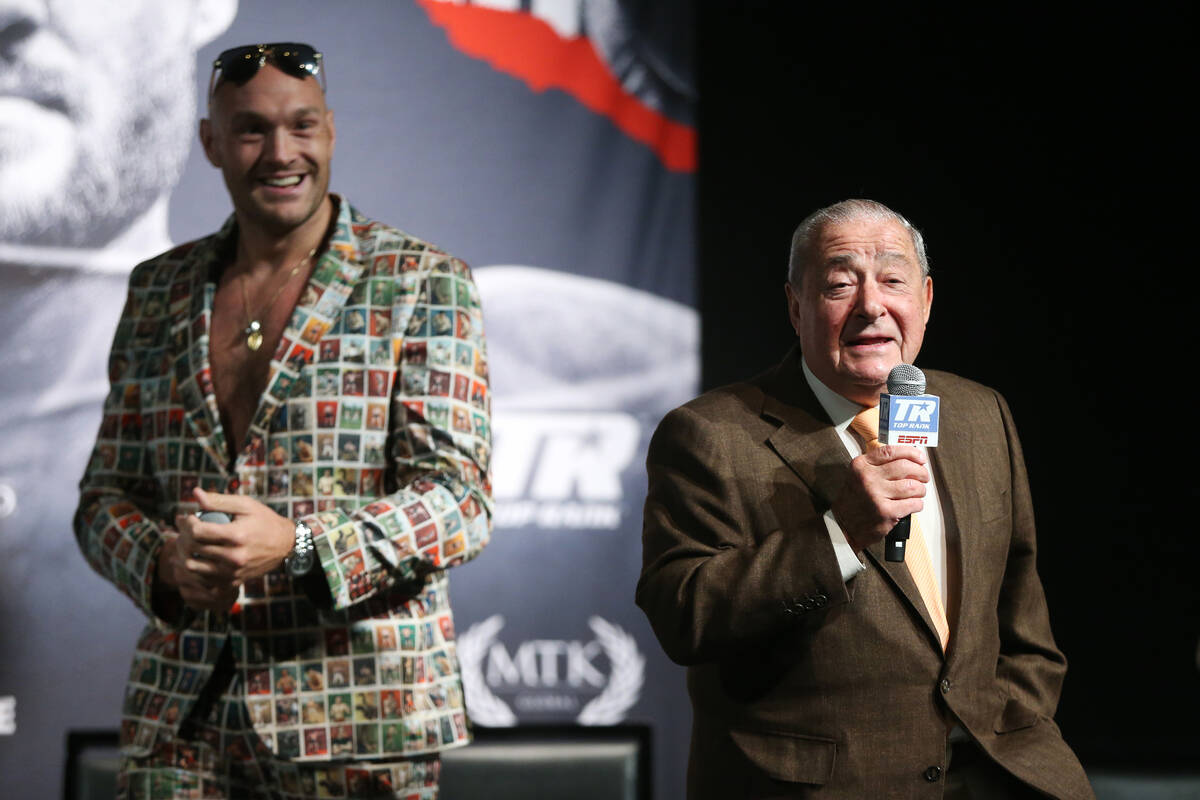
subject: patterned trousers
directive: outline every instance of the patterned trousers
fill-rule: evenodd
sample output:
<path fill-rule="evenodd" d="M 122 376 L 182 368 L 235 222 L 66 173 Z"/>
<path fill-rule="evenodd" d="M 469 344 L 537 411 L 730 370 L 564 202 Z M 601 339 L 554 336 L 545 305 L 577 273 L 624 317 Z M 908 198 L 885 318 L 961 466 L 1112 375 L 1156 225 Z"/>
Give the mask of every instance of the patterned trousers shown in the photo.
<path fill-rule="evenodd" d="M 323 800 L 327 798 L 407 800 L 436 800 L 441 763 L 436 753 L 395 761 L 290 762 L 276 759 L 250 726 L 239 677 L 234 677 L 225 692 L 208 704 L 207 712 L 185 721 L 176 739 L 156 743 L 150 755 L 139 757 L 123 756 L 118 777 L 117 800 L 250 800 Z"/>

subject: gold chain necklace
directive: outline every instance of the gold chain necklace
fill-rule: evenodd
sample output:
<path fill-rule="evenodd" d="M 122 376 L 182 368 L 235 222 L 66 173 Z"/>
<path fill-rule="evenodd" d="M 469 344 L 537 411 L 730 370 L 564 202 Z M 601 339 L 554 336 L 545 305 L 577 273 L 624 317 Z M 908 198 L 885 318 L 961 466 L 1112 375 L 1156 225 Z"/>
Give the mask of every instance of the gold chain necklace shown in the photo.
<path fill-rule="evenodd" d="M 244 306 L 247 325 L 244 331 L 247 347 L 252 351 L 258 351 L 263 342 L 262 323 L 257 319 L 257 315 L 251 315 L 246 286 L 246 273 L 243 273 L 241 282 Z M 287 277 L 276 290 L 269 302 L 262 307 L 264 312 L 272 307 L 282 291 L 290 282 L 300 270 L 315 254 L 317 248 L 313 248 L 302 260 L 293 267 Z"/>

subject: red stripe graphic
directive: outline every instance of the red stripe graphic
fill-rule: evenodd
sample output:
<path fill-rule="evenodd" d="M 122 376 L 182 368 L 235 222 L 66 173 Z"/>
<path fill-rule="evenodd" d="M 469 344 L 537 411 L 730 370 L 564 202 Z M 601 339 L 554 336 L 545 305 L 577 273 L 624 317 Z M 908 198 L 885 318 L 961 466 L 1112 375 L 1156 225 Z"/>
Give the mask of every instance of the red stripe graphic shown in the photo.
<path fill-rule="evenodd" d="M 478 6 L 427 0 L 416 0 L 434 24 L 444 29 L 452 45 L 463 53 L 486 62 L 496 70 L 517 77 L 537 92 L 553 88 L 566 91 L 589 109 L 608 118 L 627 136 L 651 148 L 669 170 L 694 173 L 697 159 L 696 133 L 692 127 L 673 121 L 627 92 L 613 76 L 586 37 L 562 38 L 550 25 L 526 12 L 500 10 Z"/>

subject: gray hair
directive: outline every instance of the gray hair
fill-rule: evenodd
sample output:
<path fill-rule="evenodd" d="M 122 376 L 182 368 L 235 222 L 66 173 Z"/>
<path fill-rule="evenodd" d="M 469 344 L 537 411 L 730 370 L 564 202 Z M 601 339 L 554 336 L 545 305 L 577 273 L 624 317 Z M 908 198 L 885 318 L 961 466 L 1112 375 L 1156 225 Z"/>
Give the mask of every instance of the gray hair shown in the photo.
<path fill-rule="evenodd" d="M 792 238 L 788 270 L 788 282 L 798 290 L 810 257 L 813 242 L 828 225 L 861 219 L 876 221 L 893 221 L 905 228 L 910 234 L 923 276 L 928 276 L 930 269 L 923 236 L 918 229 L 899 213 L 876 201 L 865 199 L 848 199 L 815 211 L 803 220 L 796 229 Z"/>

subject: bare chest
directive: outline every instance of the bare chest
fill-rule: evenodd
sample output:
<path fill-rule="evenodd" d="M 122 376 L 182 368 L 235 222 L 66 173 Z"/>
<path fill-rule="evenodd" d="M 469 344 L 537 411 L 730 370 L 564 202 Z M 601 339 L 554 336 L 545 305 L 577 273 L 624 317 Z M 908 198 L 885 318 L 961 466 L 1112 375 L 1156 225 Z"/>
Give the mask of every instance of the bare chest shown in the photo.
<path fill-rule="evenodd" d="M 231 280 L 221 280 L 214 298 L 209 344 L 213 387 L 232 462 L 243 445 L 269 376 L 271 359 L 288 322 L 305 282 L 298 278 L 282 289 L 276 299 L 264 308 L 255 306 L 255 297 L 265 294 L 262 287 L 246 287 L 244 297 L 241 276 Z M 253 321 L 258 323 L 257 334 L 262 339 L 252 338 L 248 329 Z"/>

